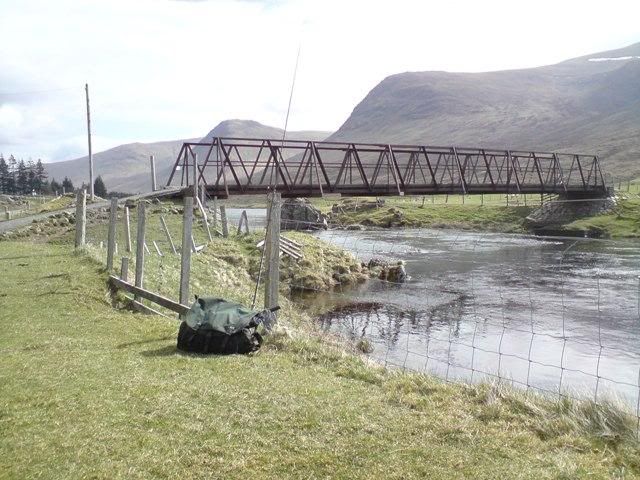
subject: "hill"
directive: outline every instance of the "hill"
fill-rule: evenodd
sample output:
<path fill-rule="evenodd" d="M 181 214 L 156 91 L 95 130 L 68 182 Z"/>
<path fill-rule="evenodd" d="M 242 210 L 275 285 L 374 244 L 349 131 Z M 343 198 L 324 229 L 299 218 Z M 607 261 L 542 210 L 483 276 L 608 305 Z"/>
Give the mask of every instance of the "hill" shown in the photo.
<path fill-rule="evenodd" d="M 492 147 L 518 149 L 535 149 L 598 154 L 606 171 L 612 174 L 632 178 L 640 173 L 640 42 L 625 48 L 584 56 L 553 65 L 527 69 L 478 73 L 453 73 L 438 71 L 402 73 L 385 78 L 357 105 L 348 119 L 330 139 L 334 140 Z"/>
<path fill-rule="evenodd" d="M 94 168 L 95 176 L 101 175 L 109 191 L 120 191 L 135 193 L 151 190 L 150 179 L 149 155 L 154 155 L 156 161 L 157 177 L 159 185 L 164 185 L 183 142 L 197 140 L 197 138 L 149 143 L 136 143 L 121 145 L 94 155 Z M 251 120 L 227 120 L 220 123 L 202 139 L 208 139 L 214 136 L 282 138 L 283 129 L 267 126 Z M 60 181 L 67 175 L 75 185 L 79 185 L 88 178 L 88 161 L 87 156 L 67 161 L 45 164 L 47 175 Z M 287 132 L 287 137 L 292 139 L 301 138 L 319 140 L 325 139 L 332 132 L 309 131 Z"/>

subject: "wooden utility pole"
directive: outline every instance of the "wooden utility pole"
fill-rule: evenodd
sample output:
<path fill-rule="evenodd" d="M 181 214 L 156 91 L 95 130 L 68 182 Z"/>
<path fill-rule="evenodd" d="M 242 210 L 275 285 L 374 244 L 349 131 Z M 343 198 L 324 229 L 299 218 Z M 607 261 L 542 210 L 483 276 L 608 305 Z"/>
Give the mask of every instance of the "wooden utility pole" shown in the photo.
<path fill-rule="evenodd" d="M 91 138 L 91 127 L 90 114 L 89 93 L 89 89 L 88 84 L 85 84 L 86 99 L 87 119 L 88 146 L 89 170 L 89 179 L 90 197 L 91 201 L 95 200 L 94 188 L 93 167 L 92 147 Z"/>

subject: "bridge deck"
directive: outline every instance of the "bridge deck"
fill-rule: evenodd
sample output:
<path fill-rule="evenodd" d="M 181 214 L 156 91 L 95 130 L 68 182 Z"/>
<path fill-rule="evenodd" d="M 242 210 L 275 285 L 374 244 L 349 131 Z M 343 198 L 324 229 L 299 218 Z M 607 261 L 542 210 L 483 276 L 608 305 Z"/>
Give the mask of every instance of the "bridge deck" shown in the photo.
<path fill-rule="evenodd" d="M 306 197 L 334 193 L 352 196 L 419 195 L 487 193 L 548 193 L 601 196 L 606 193 L 606 187 L 597 156 L 579 154 L 470 148 L 375 144 L 215 137 L 209 142 L 186 142 L 181 149 L 166 186 L 179 182 L 180 187 L 204 186 L 210 195 L 221 197 L 232 195 L 261 194 L 275 188 L 285 197 Z"/>

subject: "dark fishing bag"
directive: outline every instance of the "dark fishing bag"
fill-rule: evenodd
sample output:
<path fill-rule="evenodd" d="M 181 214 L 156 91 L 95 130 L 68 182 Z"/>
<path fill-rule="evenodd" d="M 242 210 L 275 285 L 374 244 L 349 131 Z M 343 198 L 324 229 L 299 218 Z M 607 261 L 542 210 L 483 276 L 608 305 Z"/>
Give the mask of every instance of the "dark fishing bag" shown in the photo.
<path fill-rule="evenodd" d="M 186 315 L 180 326 L 178 335 L 177 348 L 183 351 L 204 354 L 245 354 L 258 350 L 262 342 L 262 336 L 257 332 L 257 328 L 260 324 L 264 324 L 265 329 L 269 330 L 275 319 L 273 313 L 277 308 L 271 310 L 257 311 L 246 309 L 241 305 L 218 298 L 201 298 L 196 297 L 196 301 Z"/>

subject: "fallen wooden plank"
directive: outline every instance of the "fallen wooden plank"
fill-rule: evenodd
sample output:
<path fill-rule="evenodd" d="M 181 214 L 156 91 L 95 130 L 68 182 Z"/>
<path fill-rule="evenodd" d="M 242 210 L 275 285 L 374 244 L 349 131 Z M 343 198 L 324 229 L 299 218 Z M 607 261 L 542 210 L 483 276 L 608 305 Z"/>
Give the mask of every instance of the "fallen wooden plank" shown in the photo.
<path fill-rule="evenodd" d="M 284 240 L 300 248 L 303 246 L 303 245 L 295 241 L 285 237 L 281 237 L 281 240 Z"/>
<path fill-rule="evenodd" d="M 292 250 L 287 246 L 283 244 L 280 245 L 280 250 L 290 256 L 298 260 L 302 258 L 301 254 Z"/>
<path fill-rule="evenodd" d="M 291 250 L 300 253 L 302 252 L 301 248 L 291 244 L 287 242 L 280 242 L 284 245 Z"/>
<path fill-rule="evenodd" d="M 145 298 L 157 304 L 181 315 L 185 314 L 189 311 L 190 307 L 186 306 L 167 298 L 131 284 L 122 280 L 116 276 L 110 274 L 109 279 L 110 283 L 115 287 L 126 291 L 140 297 Z"/>
<path fill-rule="evenodd" d="M 280 249 L 281 253 L 288 255 L 297 260 L 303 258 L 302 252 L 295 246 L 289 244 L 285 242 L 280 242 Z M 263 249 L 265 241 L 263 240 L 256 245 L 256 248 Z"/>
<path fill-rule="evenodd" d="M 139 312 L 144 314 L 155 315 L 159 315 L 163 316 L 167 318 L 173 318 L 152 308 L 145 305 L 133 299 L 131 299 L 133 309 L 134 309 Z"/>

